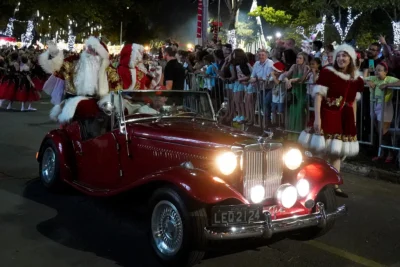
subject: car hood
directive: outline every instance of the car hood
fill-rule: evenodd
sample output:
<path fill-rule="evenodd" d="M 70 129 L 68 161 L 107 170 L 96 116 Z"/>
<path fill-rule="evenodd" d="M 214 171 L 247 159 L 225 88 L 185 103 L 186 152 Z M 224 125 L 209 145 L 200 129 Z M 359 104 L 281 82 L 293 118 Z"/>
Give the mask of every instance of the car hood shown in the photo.
<path fill-rule="evenodd" d="M 163 141 L 176 143 L 184 145 L 188 145 L 215 149 L 216 148 L 229 147 L 233 145 L 240 146 L 256 143 L 258 137 L 254 135 L 250 135 L 238 130 L 218 124 L 214 122 L 197 119 L 198 120 L 186 119 L 162 119 L 161 121 L 137 122 L 132 123 L 129 128 L 131 129 L 133 135 L 138 137 Z"/>

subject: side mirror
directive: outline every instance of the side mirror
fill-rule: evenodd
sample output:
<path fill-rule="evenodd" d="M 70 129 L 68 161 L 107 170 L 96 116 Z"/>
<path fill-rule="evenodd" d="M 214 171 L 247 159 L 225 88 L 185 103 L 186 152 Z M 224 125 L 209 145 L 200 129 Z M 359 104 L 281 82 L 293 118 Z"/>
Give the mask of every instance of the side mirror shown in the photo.
<path fill-rule="evenodd" d="M 101 107 L 101 108 L 106 115 L 110 116 L 112 115 L 114 110 L 115 110 L 115 106 L 110 102 L 105 102 Z"/>
<path fill-rule="evenodd" d="M 226 113 L 228 109 L 228 104 L 227 102 L 223 102 L 221 105 L 221 106 L 216 115 L 216 119 L 218 123 L 219 121 L 219 117 L 220 119 L 221 114 Z"/>

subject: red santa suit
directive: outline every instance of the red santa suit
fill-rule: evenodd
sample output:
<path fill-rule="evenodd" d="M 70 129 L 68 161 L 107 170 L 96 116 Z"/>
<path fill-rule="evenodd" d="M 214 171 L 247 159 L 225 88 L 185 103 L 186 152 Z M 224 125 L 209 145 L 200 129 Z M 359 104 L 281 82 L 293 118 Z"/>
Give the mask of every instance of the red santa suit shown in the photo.
<path fill-rule="evenodd" d="M 51 90 L 52 101 L 55 105 L 50 113 L 50 118 L 57 121 L 62 124 L 67 123 L 74 119 L 82 119 L 94 117 L 100 111 L 97 105 L 98 99 L 109 94 L 109 87 L 107 77 L 107 69 L 109 66 L 109 54 L 106 45 L 93 36 L 85 42 L 86 49 L 81 55 L 78 61 L 76 57 L 63 59 L 63 52 L 53 47 L 43 54 L 39 60 L 44 70 L 53 74 L 47 83 L 50 90 L 44 89 L 47 93 Z M 57 101 L 54 101 L 54 96 L 57 96 Z"/>
<path fill-rule="evenodd" d="M 320 112 L 322 133 L 310 135 L 307 131 L 303 131 L 300 136 L 299 142 L 318 152 L 323 152 L 330 155 L 342 157 L 345 156 L 354 156 L 358 154 L 359 150 L 359 144 L 357 140 L 357 131 L 355 123 L 355 117 L 353 107 L 356 103 L 356 99 L 361 97 L 360 92 L 364 91 L 364 82 L 356 70 L 352 76 L 338 71 L 333 67 L 329 66 L 322 69 L 312 93 L 314 98 L 318 93 L 323 97 L 322 99 Z M 337 53 L 343 51 L 348 53 L 355 64 L 356 54 L 353 48 L 348 45 L 341 45 L 334 51 L 335 60 Z"/>
<path fill-rule="evenodd" d="M 143 46 L 138 44 L 125 44 L 120 53 L 120 58 L 118 66 L 116 70 L 110 67 L 108 73 L 109 89 L 114 92 L 122 90 L 124 92 L 132 92 L 138 90 L 155 90 L 160 89 L 159 83 L 161 79 L 162 69 L 161 67 L 153 67 L 149 70 L 146 69 L 143 63 L 143 55 L 145 50 Z M 126 114 L 131 114 L 130 103 L 128 100 L 124 100 L 123 107 Z M 110 94 L 100 100 L 98 104 L 101 106 L 111 101 Z"/>

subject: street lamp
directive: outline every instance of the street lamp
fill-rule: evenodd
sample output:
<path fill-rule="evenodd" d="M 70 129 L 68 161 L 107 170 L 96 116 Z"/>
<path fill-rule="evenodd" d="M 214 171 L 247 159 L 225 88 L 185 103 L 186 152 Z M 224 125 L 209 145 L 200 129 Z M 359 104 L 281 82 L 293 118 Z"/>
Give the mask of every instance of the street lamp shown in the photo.
<path fill-rule="evenodd" d="M 122 46 L 122 39 L 123 25 L 123 21 L 121 21 L 120 37 L 120 46 Z M 126 9 L 129 10 L 129 6 L 127 6 Z M 123 16 L 122 17 L 123 19 Z"/>
<path fill-rule="evenodd" d="M 270 42 L 272 38 L 272 36 L 267 36 L 268 41 Z"/>
<path fill-rule="evenodd" d="M 279 38 L 277 39 L 281 38 L 282 34 L 279 32 L 276 33 L 276 38 Z"/>
<path fill-rule="evenodd" d="M 188 50 L 192 50 L 193 46 L 191 43 L 188 43 L 187 46 Z"/>

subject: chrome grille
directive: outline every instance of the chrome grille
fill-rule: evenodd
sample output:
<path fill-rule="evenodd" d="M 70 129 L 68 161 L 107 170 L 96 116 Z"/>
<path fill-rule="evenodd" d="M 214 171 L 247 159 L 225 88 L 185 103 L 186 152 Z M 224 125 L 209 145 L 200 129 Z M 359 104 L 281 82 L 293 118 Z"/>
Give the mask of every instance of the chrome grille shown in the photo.
<path fill-rule="evenodd" d="M 261 144 L 246 146 L 244 150 L 243 158 L 244 188 L 244 195 L 249 201 L 250 199 L 251 188 L 257 185 L 263 185 L 265 190 L 265 198 L 272 198 L 282 181 L 283 159 L 283 148 L 281 143 L 270 143 L 261 145 Z"/>

